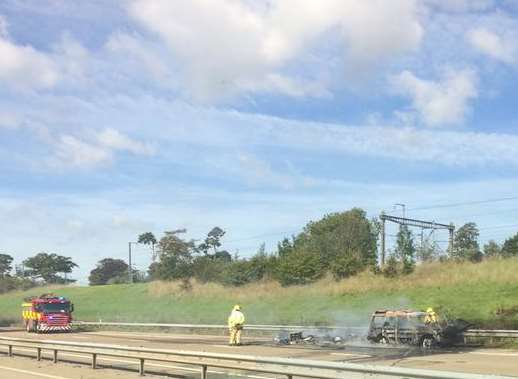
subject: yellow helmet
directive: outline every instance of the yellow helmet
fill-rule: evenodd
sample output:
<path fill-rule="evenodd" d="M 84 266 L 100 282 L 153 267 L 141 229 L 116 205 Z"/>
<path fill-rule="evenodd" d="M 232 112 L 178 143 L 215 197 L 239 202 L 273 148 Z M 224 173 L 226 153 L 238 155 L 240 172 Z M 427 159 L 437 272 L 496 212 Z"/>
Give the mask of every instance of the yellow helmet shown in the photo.
<path fill-rule="evenodd" d="M 242 310 L 241 309 L 241 306 L 237 304 L 236 304 L 233 309 L 233 310 L 238 311 Z"/>
<path fill-rule="evenodd" d="M 430 306 L 426 311 L 428 313 L 434 312 L 433 311 L 433 310 Z"/>

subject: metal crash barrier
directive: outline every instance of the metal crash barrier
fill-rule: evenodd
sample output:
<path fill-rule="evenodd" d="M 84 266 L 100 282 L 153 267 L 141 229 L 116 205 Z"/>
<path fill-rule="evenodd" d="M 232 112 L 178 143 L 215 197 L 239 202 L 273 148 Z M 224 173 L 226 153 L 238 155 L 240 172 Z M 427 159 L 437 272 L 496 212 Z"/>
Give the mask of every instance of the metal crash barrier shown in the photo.
<path fill-rule="evenodd" d="M 59 353 L 78 353 L 91 360 L 92 369 L 98 368 L 98 357 L 117 357 L 127 359 L 134 359 L 139 368 L 140 375 L 144 375 L 146 361 L 165 362 L 197 367 L 201 379 L 207 379 L 209 374 L 209 368 L 244 371 L 281 375 L 287 378 L 342 379 L 368 378 L 375 379 L 398 378 L 418 379 L 512 379 L 512 377 L 489 375 L 468 374 L 440 371 L 391 367 L 287 358 L 264 357 L 258 356 L 158 349 L 89 343 L 75 343 L 60 341 L 0 337 L 0 346 L 4 346 L 6 353 L 10 357 L 28 350 L 34 350 L 36 360 L 42 360 L 42 352 L 51 352 L 53 362 L 58 363 Z M 67 361 L 72 360 L 67 357 Z"/>
<path fill-rule="evenodd" d="M 206 324 L 183 324 L 161 323 L 140 323 L 118 322 L 90 321 L 77 321 L 72 324 L 78 326 L 94 326 L 101 327 L 105 326 L 126 327 L 155 327 L 166 328 L 189 329 L 200 329 L 227 330 L 228 326 L 224 325 Z M 278 331 L 287 330 L 310 331 L 320 330 L 329 331 L 345 331 L 357 333 L 366 332 L 367 328 L 357 327 L 335 326 L 323 326 L 317 325 L 313 326 L 303 325 L 257 325 L 251 324 L 246 326 L 246 330 L 265 331 Z M 469 329 L 462 333 L 464 337 L 493 338 L 518 338 L 518 330 L 491 330 Z"/>

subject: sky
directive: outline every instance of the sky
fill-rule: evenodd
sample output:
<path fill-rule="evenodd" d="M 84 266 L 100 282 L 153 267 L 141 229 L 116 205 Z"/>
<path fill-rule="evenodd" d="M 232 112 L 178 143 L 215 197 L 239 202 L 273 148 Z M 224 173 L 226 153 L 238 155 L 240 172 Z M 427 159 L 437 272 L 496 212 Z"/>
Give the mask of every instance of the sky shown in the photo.
<path fill-rule="evenodd" d="M 406 216 L 459 226 L 471 220 L 479 225 L 481 245 L 491 239 L 501 242 L 518 230 L 518 96 L 518 1 L 514 0 L 255 0 L 1 0 L 0 5 L 0 194 L 0 252 L 12 254 L 16 263 L 43 250 L 71 257 L 79 266 L 72 275 L 83 284 L 98 260 L 107 257 L 127 259 L 127 245 L 143 232 L 152 231 L 158 238 L 167 230 L 186 228 L 188 238 L 201 239 L 216 225 L 226 230 L 223 248 L 244 258 L 255 253 L 263 241 L 270 252 L 282 238 L 298 233 L 308 221 L 319 219 L 325 214 L 362 206 L 372 218 L 384 212 L 402 216 L 404 203 Z M 151 260 L 146 246 L 134 246 L 134 264 L 144 271 Z M 439 231 L 432 237 L 443 246 L 448 235 Z M 389 231 L 389 247 L 393 240 L 394 228 Z"/>

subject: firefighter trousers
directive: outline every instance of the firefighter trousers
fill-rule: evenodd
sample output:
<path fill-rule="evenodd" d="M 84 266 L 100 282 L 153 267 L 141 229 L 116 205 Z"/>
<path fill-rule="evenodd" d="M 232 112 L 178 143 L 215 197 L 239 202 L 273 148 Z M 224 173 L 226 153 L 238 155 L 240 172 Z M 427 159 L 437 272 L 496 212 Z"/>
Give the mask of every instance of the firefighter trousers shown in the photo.
<path fill-rule="evenodd" d="M 241 325 L 237 325 L 230 328 L 230 335 L 229 344 L 232 345 L 241 345 L 241 335 L 243 327 Z"/>

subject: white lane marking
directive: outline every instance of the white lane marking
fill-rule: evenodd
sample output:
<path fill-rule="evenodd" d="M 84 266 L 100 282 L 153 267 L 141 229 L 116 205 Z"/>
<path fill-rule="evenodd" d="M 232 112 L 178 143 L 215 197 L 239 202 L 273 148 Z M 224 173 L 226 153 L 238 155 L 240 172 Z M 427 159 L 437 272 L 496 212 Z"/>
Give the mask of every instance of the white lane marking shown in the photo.
<path fill-rule="evenodd" d="M 208 370 L 208 373 L 217 374 L 225 374 L 231 376 L 250 378 L 257 379 L 275 379 L 274 377 L 270 377 L 251 375 L 242 374 L 219 371 Z M 146 366 L 150 366 L 155 367 L 171 369 L 177 369 L 190 372 L 199 372 L 199 369 L 191 368 L 182 366 L 178 366 L 166 365 L 155 363 L 147 363 Z M 134 365 L 138 364 L 138 362 L 121 359 L 108 358 L 104 357 L 99 357 L 97 361 L 108 361 L 113 362 L 124 363 Z M 83 355 L 65 352 L 60 355 L 79 358 L 85 358 L 87 359 L 91 357 L 86 353 Z M 33 350 L 24 348 L 18 348 L 19 351 L 33 352 Z M 69 379 L 67 378 L 53 377 L 59 379 Z M 45 356 L 45 350 L 41 353 Z"/>
<path fill-rule="evenodd" d="M 0 366 L 0 369 L 20 373 L 38 376 L 51 379 L 70 379 L 64 377 L 51 375 L 49 374 L 44 374 L 39 372 L 35 372 L 26 370 L 18 369 L 4 366 Z"/>
<path fill-rule="evenodd" d="M 157 339 L 183 339 L 198 340 L 202 341 L 205 339 L 218 339 L 227 338 L 227 336 L 221 336 L 205 335 L 201 336 L 183 335 L 157 335 L 153 334 L 131 333 L 124 333 L 122 332 L 118 333 L 96 332 L 92 332 L 91 335 L 94 336 L 113 337 L 128 336 L 136 338 Z"/>
<path fill-rule="evenodd" d="M 501 353 L 483 352 L 467 352 L 470 354 L 486 355 L 495 356 L 518 356 L 518 353 Z"/>
<path fill-rule="evenodd" d="M 364 357 L 372 357 L 372 355 L 365 354 L 349 353 L 331 353 L 331 355 L 342 356 L 347 356 Z"/>
<path fill-rule="evenodd" d="M 81 339 L 89 339 L 89 337 L 82 336 L 78 336 L 75 335 L 71 336 L 72 338 Z"/>

